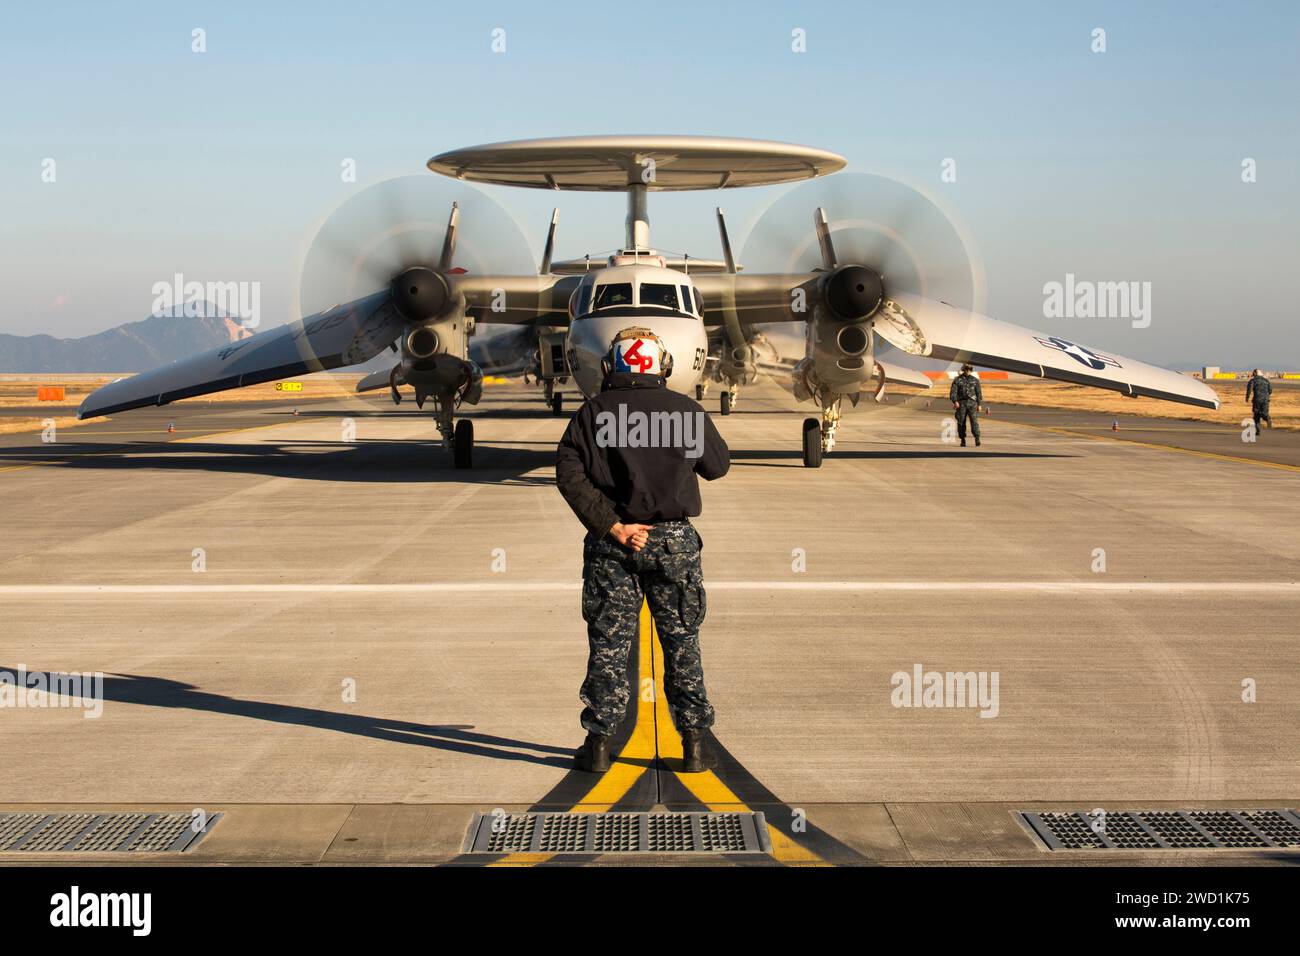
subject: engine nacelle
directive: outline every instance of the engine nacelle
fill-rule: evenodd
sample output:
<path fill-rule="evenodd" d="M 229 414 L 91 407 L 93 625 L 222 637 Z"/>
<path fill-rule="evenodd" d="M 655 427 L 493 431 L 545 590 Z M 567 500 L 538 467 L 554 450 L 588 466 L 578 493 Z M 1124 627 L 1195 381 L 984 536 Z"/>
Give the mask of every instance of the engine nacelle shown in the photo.
<path fill-rule="evenodd" d="M 405 351 L 415 360 L 425 360 L 431 358 L 440 351 L 441 340 L 435 326 L 417 326 L 408 333 L 405 340 Z"/>
<path fill-rule="evenodd" d="M 401 360 L 398 373 L 400 381 L 413 387 L 418 395 L 465 394 L 465 400 L 474 403 L 481 388 L 482 374 L 477 365 L 468 358 L 468 319 L 458 308 L 445 309 L 441 319 L 408 325 L 401 339 Z"/>
<path fill-rule="evenodd" d="M 442 315 L 451 302 L 451 292 L 445 277 L 435 270 L 424 267 L 414 267 L 404 271 L 394 278 L 390 287 L 394 305 L 398 311 L 408 322 L 423 323 Z"/>
<path fill-rule="evenodd" d="M 872 378 L 874 369 L 872 321 L 841 322 L 826 309 L 818 309 L 808 324 L 805 358 L 800 365 L 806 367 L 802 376 L 809 389 L 814 393 L 818 388 L 838 394 L 853 394 L 862 390 Z"/>
<path fill-rule="evenodd" d="M 747 356 L 743 350 L 732 348 L 724 336 L 719 357 L 716 375 L 718 380 L 740 385 L 749 385 L 757 380 L 758 370 L 752 347 Z"/>
<path fill-rule="evenodd" d="M 884 284 L 880 274 L 866 266 L 854 265 L 843 265 L 830 272 L 822 282 L 822 299 L 827 309 L 836 319 L 846 322 L 859 322 L 871 318 L 884 302 Z"/>
<path fill-rule="evenodd" d="M 843 265 L 826 275 L 820 285 L 820 299 L 808 324 L 805 358 L 795 369 L 795 395 L 802 400 L 821 394 L 857 394 L 871 381 L 874 369 L 872 329 L 874 318 L 884 301 L 884 287 L 880 274 L 865 266 Z"/>

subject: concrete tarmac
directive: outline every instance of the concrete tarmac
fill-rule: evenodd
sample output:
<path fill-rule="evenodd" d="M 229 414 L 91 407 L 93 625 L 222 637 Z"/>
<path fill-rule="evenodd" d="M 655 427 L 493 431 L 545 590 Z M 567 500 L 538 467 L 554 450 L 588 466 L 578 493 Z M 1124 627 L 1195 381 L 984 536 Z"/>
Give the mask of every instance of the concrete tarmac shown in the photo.
<path fill-rule="evenodd" d="M 475 470 L 454 471 L 428 414 L 377 399 L 287 404 L 190 403 L 66 429 L 48 446 L 31 435 L 0 436 L 0 670 L 104 673 L 102 717 L 87 719 L 83 708 L 0 707 L 0 743 L 9 760 L 0 808 L 198 807 L 227 814 L 187 859 L 200 861 L 458 862 L 472 812 L 508 809 L 749 807 L 767 812 L 778 862 L 1077 861 L 1082 855 L 1047 851 L 1015 816 L 1017 810 L 1300 805 L 1300 669 L 1293 646 L 1300 591 L 1300 498 L 1295 470 L 1208 448 L 1168 449 L 1007 421 L 996 408 L 978 450 L 945 443 L 936 409 L 867 403 L 846 411 L 840 442 L 820 470 L 803 469 L 798 449 L 801 410 L 771 386 L 745 391 L 735 415 L 714 418 L 733 450 L 732 474 L 703 488 L 702 533 L 710 603 L 702 641 L 722 766 L 702 776 L 678 774 L 680 745 L 660 702 L 629 714 L 619 773 L 600 781 L 570 772 L 586 647 L 578 600 L 582 530 L 553 487 L 553 448 L 564 427 L 525 386 L 493 386 L 475 410 Z M 900 687 L 919 670 L 983 675 L 986 695 L 973 706 L 907 706 Z M 1274 860 L 1278 852 L 1212 851 L 1200 861 Z M 657 675 L 654 635 L 643 629 L 640 677 Z M 1135 862 L 1114 851 L 1081 858 Z M 1163 850 L 1151 862 L 1187 860 Z"/>

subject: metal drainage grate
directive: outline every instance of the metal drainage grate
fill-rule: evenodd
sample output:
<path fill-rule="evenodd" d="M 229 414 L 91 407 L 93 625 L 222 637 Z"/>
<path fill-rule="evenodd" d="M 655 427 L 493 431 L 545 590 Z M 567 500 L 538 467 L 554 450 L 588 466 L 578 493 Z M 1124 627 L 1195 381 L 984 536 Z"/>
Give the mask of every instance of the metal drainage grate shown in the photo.
<path fill-rule="evenodd" d="M 511 814 L 475 813 L 466 842 L 466 853 L 507 853 L 524 852 L 553 854 L 574 853 L 594 854 L 617 853 L 767 853 L 772 851 L 764 816 L 761 812 L 714 813 L 704 812 L 676 813 L 624 812 L 592 813 L 546 812 Z"/>
<path fill-rule="evenodd" d="M 83 853 L 106 852 L 183 852 L 194 847 L 210 831 L 222 814 L 209 815 L 202 830 L 194 830 L 195 817 L 189 812 L 154 813 L 142 812 L 38 812 L 0 813 L 0 852 L 72 852 Z"/>
<path fill-rule="evenodd" d="M 1022 818 L 1051 850 L 1105 849 L 1199 849 L 1300 848 L 1300 815 L 1289 809 L 1247 810 L 1143 811 L 1107 811 L 1103 818 L 1094 818 L 1085 812 L 1021 813 Z"/>

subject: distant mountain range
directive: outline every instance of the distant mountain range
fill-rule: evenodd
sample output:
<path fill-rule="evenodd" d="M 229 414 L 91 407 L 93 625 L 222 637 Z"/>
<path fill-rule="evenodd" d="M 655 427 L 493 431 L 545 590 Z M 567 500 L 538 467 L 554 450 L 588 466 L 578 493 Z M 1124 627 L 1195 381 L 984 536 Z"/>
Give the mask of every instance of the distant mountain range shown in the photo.
<path fill-rule="evenodd" d="M 249 336 L 253 333 L 234 319 L 217 315 L 210 309 L 202 309 L 203 314 L 196 317 L 174 314 L 154 315 L 141 321 L 124 324 L 100 333 L 78 338 L 61 339 L 48 335 L 21 336 L 0 334 L 0 373 L 143 372 Z"/>

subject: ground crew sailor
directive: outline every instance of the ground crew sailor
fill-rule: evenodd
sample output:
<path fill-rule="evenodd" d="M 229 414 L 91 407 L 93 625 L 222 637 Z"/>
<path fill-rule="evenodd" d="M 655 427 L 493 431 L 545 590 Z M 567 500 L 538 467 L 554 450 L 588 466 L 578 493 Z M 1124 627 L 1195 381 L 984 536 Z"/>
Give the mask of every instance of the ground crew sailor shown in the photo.
<path fill-rule="evenodd" d="M 973 374 L 973 367 L 970 363 L 962 365 L 960 374 L 954 379 L 950 388 L 949 400 L 953 403 L 956 414 L 958 433 L 962 447 L 966 446 L 967 419 L 969 419 L 970 427 L 976 446 L 980 446 L 981 442 L 978 418 L 979 407 L 983 402 L 980 380 Z"/>
<path fill-rule="evenodd" d="M 1260 369 L 1256 368 L 1253 371 L 1246 388 L 1246 401 L 1251 402 L 1256 435 L 1261 429 L 1261 420 L 1268 422 L 1269 427 L 1273 428 L 1269 410 L 1271 395 L 1271 383 L 1262 374 Z"/>
<path fill-rule="evenodd" d="M 630 328 L 617 333 L 603 364 L 602 392 L 585 402 L 571 421 L 557 449 L 556 477 L 559 491 L 585 527 L 582 610 L 588 633 L 589 659 L 580 697 L 585 706 L 579 718 L 588 735 L 576 754 L 575 766 L 593 773 L 610 769 L 610 741 L 625 713 L 630 697 L 628 661 L 645 597 L 665 652 L 663 688 L 674 724 L 683 738 L 685 772 L 701 772 L 708 764 L 703 738 L 716 717 L 705 690 L 698 634 L 706 609 L 700 555 L 702 540 L 688 519 L 702 512 L 697 477 L 720 479 L 729 470 L 729 450 L 707 414 L 697 402 L 665 387 L 673 362 L 658 336 L 646 328 Z"/>

